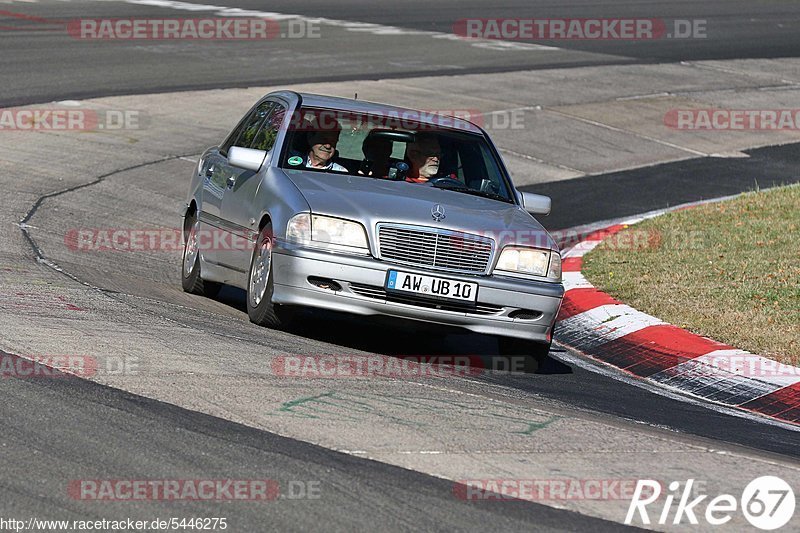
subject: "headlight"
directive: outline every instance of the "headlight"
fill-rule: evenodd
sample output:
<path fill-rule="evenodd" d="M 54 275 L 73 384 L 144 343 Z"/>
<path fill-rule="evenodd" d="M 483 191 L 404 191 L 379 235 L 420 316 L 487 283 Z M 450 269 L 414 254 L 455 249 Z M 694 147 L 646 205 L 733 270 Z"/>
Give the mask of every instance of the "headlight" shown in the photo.
<path fill-rule="evenodd" d="M 510 246 L 506 246 L 502 251 L 495 270 L 505 273 L 524 274 L 545 277 L 559 281 L 561 280 L 561 258 L 559 253 L 548 250 Z"/>
<path fill-rule="evenodd" d="M 305 212 L 292 217 L 287 226 L 287 240 L 310 246 L 318 246 L 336 250 L 360 253 L 368 253 L 368 246 L 365 228 L 357 222 L 320 215 L 312 215 Z"/>
<path fill-rule="evenodd" d="M 324 216 L 316 215 L 312 215 L 312 241 L 324 242 L 344 246 L 367 249 L 367 240 L 365 230 L 361 224 L 352 221 Z"/>

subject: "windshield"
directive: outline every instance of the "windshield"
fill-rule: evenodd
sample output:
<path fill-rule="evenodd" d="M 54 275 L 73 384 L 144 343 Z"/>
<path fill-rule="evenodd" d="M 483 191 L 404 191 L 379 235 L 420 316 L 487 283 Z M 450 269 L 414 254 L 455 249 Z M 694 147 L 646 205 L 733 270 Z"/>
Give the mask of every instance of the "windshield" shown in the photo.
<path fill-rule="evenodd" d="M 299 170 L 350 175 L 373 179 L 384 179 L 404 182 L 412 186 L 430 186 L 462 193 L 477 195 L 513 203 L 510 183 L 498 162 L 496 153 L 482 135 L 451 128 L 417 122 L 406 117 L 359 113 L 315 108 L 300 108 L 291 118 L 280 166 L 288 171 Z M 447 121 L 452 125 L 452 119 L 442 119 Z"/>

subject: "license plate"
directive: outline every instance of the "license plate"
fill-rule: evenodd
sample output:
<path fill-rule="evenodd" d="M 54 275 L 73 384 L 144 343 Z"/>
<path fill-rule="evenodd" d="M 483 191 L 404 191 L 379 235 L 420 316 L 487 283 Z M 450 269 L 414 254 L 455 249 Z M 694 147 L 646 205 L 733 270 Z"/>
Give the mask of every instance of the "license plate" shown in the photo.
<path fill-rule="evenodd" d="M 466 282 L 449 279 L 389 270 L 386 285 L 387 290 L 391 290 L 415 294 L 421 296 L 469 302 L 476 302 L 478 287 L 477 283 Z"/>

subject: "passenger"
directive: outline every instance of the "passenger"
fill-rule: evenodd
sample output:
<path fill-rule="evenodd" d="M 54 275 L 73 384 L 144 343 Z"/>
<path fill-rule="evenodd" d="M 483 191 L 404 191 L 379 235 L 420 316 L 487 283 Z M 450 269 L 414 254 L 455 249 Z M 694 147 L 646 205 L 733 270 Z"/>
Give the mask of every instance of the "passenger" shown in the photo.
<path fill-rule="evenodd" d="M 308 143 L 310 147 L 305 159 L 305 167 L 308 168 L 324 170 L 332 170 L 340 172 L 347 172 L 347 169 L 341 165 L 333 161 L 336 154 L 336 149 L 341 131 L 341 126 L 337 120 L 334 119 L 329 121 L 324 125 L 320 124 L 314 127 L 312 122 L 312 130 L 308 134 Z"/>
<path fill-rule="evenodd" d="M 408 175 L 405 181 L 417 183 L 424 183 L 435 176 L 438 172 L 442 153 L 436 135 L 423 133 L 417 135 L 414 142 L 407 145 L 406 152 L 406 157 L 410 164 Z"/>
<path fill-rule="evenodd" d="M 393 149 L 393 142 L 385 138 L 370 136 L 368 135 L 362 144 L 362 151 L 365 157 L 365 161 L 370 163 L 370 165 L 362 165 L 362 169 L 359 170 L 359 174 L 370 176 L 387 177 L 389 170 L 390 157 Z"/>

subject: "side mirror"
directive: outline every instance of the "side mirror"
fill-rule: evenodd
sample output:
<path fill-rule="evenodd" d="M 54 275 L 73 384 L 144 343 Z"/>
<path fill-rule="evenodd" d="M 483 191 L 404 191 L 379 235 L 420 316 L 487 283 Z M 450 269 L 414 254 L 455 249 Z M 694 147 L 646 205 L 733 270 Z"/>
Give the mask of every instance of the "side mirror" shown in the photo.
<path fill-rule="evenodd" d="M 259 150 L 234 146 L 229 149 L 228 156 L 228 160 L 230 165 L 255 172 L 259 171 L 265 159 L 267 152 Z"/>
<path fill-rule="evenodd" d="M 551 197 L 520 191 L 521 196 L 524 209 L 531 214 L 536 215 L 548 215 L 551 211 Z"/>

